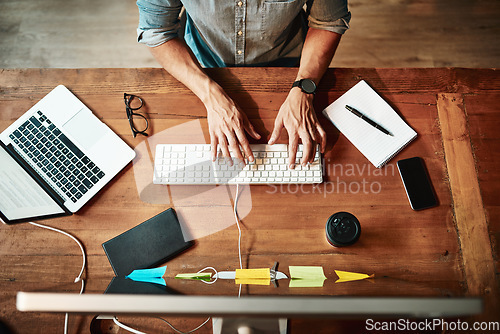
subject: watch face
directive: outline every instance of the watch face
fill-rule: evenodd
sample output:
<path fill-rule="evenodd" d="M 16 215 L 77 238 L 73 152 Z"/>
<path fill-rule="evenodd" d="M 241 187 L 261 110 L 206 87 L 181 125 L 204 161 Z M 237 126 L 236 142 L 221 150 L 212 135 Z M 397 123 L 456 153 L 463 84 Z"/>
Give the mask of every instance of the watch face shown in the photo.
<path fill-rule="evenodd" d="M 314 81 L 313 81 L 309 79 L 305 79 L 301 80 L 301 87 L 304 92 L 309 93 L 314 93 L 316 89 L 316 85 L 315 85 Z"/>

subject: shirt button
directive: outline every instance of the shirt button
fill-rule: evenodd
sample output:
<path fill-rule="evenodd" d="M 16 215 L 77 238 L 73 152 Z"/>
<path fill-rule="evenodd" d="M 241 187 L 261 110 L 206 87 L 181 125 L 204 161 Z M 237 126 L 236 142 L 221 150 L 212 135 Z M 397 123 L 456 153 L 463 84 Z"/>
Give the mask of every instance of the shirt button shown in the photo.
<path fill-rule="evenodd" d="M 242 50 L 238 50 L 237 52 L 239 56 L 240 55 L 242 54 Z"/>
<path fill-rule="evenodd" d="M 243 5 L 242 1 L 240 1 L 236 4 L 240 7 Z"/>
<path fill-rule="evenodd" d="M 244 33 L 242 31 L 238 31 L 237 35 L 238 34 L 240 36 Z"/>

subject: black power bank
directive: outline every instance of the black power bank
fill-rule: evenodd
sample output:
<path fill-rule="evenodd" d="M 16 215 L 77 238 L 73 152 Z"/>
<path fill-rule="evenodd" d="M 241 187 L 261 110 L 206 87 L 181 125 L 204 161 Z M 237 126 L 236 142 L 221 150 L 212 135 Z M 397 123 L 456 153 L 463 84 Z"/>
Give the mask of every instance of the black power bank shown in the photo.
<path fill-rule="evenodd" d="M 194 244 L 194 241 L 185 241 L 182 232 L 178 219 L 174 210 L 170 208 L 129 230 L 109 240 L 102 244 L 103 248 L 114 271 L 116 276 L 125 276 L 129 274 L 134 270 L 152 268 L 174 257 Z"/>

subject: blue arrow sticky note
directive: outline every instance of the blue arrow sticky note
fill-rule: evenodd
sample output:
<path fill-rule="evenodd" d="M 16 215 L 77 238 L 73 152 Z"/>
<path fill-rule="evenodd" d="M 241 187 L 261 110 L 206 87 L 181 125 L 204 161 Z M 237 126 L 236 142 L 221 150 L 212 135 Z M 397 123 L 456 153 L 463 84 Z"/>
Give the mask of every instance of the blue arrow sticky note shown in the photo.
<path fill-rule="evenodd" d="M 164 286 L 166 286 L 166 283 L 164 279 L 162 278 L 157 278 L 152 277 L 148 278 L 141 278 L 133 279 L 133 281 L 137 282 L 152 283 Z M 128 276 L 127 278 L 129 278 Z"/>
<path fill-rule="evenodd" d="M 125 277 L 135 281 L 155 283 L 156 284 L 160 284 L 166 286 L 164 279 L 162 278 L 166 271 L 167 266 L 161 267 L 150 269 L 138 269 L 133 271 Z"/>

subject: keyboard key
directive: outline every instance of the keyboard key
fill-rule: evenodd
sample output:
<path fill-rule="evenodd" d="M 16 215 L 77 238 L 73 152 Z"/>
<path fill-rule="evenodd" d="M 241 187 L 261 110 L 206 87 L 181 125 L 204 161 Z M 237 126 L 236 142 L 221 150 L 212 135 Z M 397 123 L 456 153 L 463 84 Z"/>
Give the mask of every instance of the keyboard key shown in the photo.
<path fill-rule="evenodd" d="M 30 121 L 36 128 L 37 126 L 37 128 L 41 126 L 41 124 L 38 120 L 38 119 L 33 116 L 30 117 Z"/>
<path fill-rule="evenodd" d="M 86 178 L 82 180 L 82 182 L 86 187 L 90 189 L 91 188 L 93 187 L 93 183 L 88 179 Z"/>
<path fill-rule="evenodd" d="M 84 153 L 67 138 L 64 134 L 60 134 L 59 139 L 79 158 L 80 158 L 84 157 Z"/>
<path fill-rule="evenodd" d="M 185 152 L 186 148 L 184 145 L 172 145 L 172 151 L 175 152 Z"/>
<path fill-rule="evenodd" d="M 84 194 L 89 190 L 84 186 L 86 185 L 80 184 L 82 185 L 78 186 L 78 190 L 83 194 Z"/>

